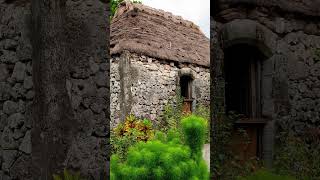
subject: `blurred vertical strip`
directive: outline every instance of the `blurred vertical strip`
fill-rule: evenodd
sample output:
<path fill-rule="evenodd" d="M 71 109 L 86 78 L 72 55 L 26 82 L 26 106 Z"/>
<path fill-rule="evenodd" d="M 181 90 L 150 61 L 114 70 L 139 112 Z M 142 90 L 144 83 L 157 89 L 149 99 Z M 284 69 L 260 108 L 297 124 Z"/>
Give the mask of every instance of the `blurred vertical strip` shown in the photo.
<path fill-rule="evenodd" d="M 33 0 L 31 5 L 32 13 L 32 39 L 33 79 L 35 91 L 34 105 L 32 114 L 33 118 L 32 140 L 32 165 L 33 179 L 52 179 L 52 174 L 60 174 L 66 169 L 76 172 L 80 172 L 82 177 L 89 180 L 102 180 L 109 179 L 109 121 L 109 35 L 109 1 L 91 0 L 76 1 L 70 0 L 57 0 L 51 1 Z"/>

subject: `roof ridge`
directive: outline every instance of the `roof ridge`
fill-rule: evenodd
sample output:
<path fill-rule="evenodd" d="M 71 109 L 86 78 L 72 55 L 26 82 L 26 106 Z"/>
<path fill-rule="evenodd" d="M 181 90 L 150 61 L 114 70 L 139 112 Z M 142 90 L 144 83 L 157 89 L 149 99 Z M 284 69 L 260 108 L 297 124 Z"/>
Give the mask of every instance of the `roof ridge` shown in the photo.
<path fill-rule="evenodd" d="M 119 4 L 112 21 L 117 19 L 120 16 L 131 11 L 136 11 L 147 13 L 145 14 L 160 16 L 168 20 L 170 20 L 176 23 L 199 31 L 203 34 L 203 33 L 200 29 L 200 27 L 191 21 L 189 20 L 184 19 L 182 16 L 176 15 L 170 12 L 162 10 L 163 9 L 158 9 L 142 4 L 134 3 L 128 0 L 124 0 L 126 1 L 123 1 Z"/>
<path fill-rule="evenodd" d="M 191 63 L 207 67 L 210 67 L 210 41 L 201 31 L 194 28 L 189 28 L 192 24 L 178 16 L 173 16 L 172 13 L 168 13 L 162 10 L 158 10 L 141 4 L 134 4 L 129 2 L 125 2 L 120 4 L 118 9 L 111 23 L 110 30 L 110 52 L 112 55 L 119 54 L 126 50 L 133 53 L 144 54 L 148 56 L 165 60 L 169 60 L 184 63 Z"/>

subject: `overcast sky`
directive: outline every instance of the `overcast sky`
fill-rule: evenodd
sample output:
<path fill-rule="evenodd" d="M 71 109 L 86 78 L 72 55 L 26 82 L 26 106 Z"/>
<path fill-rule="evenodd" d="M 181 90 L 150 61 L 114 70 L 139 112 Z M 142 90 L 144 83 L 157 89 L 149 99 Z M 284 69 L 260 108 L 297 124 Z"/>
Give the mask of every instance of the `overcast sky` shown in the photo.
<path fill-rule="evenodd" d="M 170 12 L 174 14 L 175 15 L 179 15 L 183 17 L 185 19 L 191 21 L 200 27 L 201 31 L 209 38 L 210 38 L 210 0 L 196 0 L 198 1 L 192 0 L 142 0 L 142 3 L 148 6 Z"/>

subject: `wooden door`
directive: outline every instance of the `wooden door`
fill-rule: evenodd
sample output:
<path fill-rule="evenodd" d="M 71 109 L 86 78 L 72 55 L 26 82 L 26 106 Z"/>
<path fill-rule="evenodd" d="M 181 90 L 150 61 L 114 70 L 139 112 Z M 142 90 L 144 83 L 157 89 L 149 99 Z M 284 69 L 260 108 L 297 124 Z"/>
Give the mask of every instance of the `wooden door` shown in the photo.
<path fill-rule="evenodd" d="M 192 94 L 192 81 L 191 77 L 187 76 L 183 76 L 180 80 L 181 92 L 182 90 L 181 94 L 183 98 L 183 105 L 182 110 L 183 108 L 183 113 L 190 114 L 192 111 L 192 101 L 193 103 Z"/>
<path fill-rule="evenodd" d="M 184 99 L 183 106 L 182 110 L 183 108 L 183 113 L 187 114 L 191 114 L 192 110 L 192 99 Z"/>
<path fill-rule="evenodd" d="M 258 129 L 255 127 L 250 127 L 246 126 L 248 127 L 236 127 L 233 133 L 232 144 L 232 149 L 234 153 L 238 156 L 239 156 L 240 160 L 244 161 L 257 156 L 258 151 L 257 146 L 258 148 Z M 247 134 L 245 136 L 244 133 L 238 131 L 241 129 Z"/>

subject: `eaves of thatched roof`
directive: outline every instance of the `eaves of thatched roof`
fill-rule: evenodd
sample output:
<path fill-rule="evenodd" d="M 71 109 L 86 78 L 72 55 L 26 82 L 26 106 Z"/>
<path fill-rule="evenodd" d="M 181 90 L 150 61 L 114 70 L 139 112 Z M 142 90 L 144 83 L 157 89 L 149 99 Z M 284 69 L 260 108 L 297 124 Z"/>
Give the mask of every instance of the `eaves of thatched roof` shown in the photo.
<path fill-rule="evenodd" d="M 127 51 L 135 53 L 142 54 L 152 57 L 170 61 L 175 61 L 183 63 L 190 63 L 199 65 L 209 67 L 210 57 L 209 39 L 200 31 L 199 27 L 190 21 L 184 20 L 179 16 L 175 16 L 171 13 L 156 9 L 140 4 L 136 4 L 124 1 L 126 2 L 121 3 L 116 13 L 111 22 L 111 32 L 110 36 L 111 40 L 110 47 L 111 55 L 120 54 L 124 51 Z"/>

